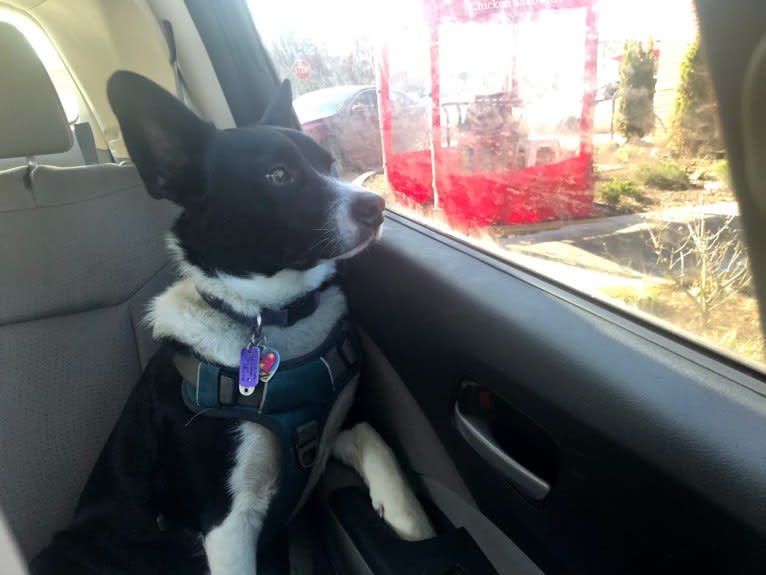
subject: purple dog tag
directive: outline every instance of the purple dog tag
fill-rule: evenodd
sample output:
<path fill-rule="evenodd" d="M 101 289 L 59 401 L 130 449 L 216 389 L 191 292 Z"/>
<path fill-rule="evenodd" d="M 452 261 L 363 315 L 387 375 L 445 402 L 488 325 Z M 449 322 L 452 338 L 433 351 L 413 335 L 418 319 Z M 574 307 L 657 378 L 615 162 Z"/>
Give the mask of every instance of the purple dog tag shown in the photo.
<path fill-rule="evenodd" d="M 248 396 L 253 394 L 259 382 L 260 360 L 260 350 L 258 346 L 254 346 L 249 348 L 244 348 L 241 350 L 239 370 L 239 390 L 242 395 Z"/>

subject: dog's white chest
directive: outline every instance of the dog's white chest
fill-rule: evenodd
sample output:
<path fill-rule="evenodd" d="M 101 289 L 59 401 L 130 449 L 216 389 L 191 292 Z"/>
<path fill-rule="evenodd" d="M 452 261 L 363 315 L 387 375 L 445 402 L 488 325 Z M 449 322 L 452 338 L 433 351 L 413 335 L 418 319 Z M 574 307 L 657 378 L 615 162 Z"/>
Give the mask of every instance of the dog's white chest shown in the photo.
<path fill-rule="evenodd" d="M 234 500 L 241 499 L 252 499 L 252 507 L 259 509 L 263 499 L 271 496 L 275 490 L 279 472 L 279 439 L 265 427 L 251 422 L 243 422 L 239 424 L 238 435 L 238 444 L 235 456 L 235 461 L 229 479 L 229 488 Z"/>
<path fill-rule="evenodd" d="M 255 546 L 270 502 L 276 492 L 279 469 L 279 449 L 277 437 L 264 427 L 250 422 L 242 422 L 237 431 L 238 443 L 228 485 L 232 498 L 231 509 L 220 525 L 211 530 L 204 539 L 204 546 L 211 574 L 253 575 L 256 568 Z"/>

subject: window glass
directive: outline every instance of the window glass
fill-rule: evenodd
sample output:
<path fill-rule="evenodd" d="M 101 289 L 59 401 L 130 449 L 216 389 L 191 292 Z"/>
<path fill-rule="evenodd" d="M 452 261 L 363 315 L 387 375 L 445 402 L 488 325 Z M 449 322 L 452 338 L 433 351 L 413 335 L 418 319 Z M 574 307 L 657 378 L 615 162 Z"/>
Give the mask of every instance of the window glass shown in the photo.
<path fill-rule="evenodd" d="M 356 105 L 364 108 L 366 110 L 375 111 L 377 114 L 377 96 L 376 91 L 372 90 L 363 90 L 355 99 L 351 106 Z"/>
<path fill-rule="evenodd" d="M 693 0 L 426 0 L 383 2 L 377 0 L 275 3 L 264 0 L 249 0 L 253 18 L 282 76 L 293 80 L 297 111 L 305 130 L 334 152 L 341 175 L 385 196 L 390 208 L 564 283 L 755 365 L 764 362 L 764 345 L 736 203 L 728 175 L 727 155 L 719 133 L 717 110 L 699 40 Z M 374 118 L 342 111 L 358 87 L 375 86 L 378 107 Z"/>

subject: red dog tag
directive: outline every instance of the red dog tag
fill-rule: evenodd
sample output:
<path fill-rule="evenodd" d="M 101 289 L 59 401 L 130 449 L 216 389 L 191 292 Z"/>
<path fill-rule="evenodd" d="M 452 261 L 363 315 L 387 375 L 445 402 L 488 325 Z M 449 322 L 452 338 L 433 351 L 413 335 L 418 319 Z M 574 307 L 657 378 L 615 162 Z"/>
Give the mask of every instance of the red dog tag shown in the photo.
<path fill-rule="evenodd" d="M 260 359 L 260 381 L 266 383 L 275 375 L 280 363 L 280 356 L 276 349 L 268 347 L 261 346 L 260 351 L 261 352 Z"/>

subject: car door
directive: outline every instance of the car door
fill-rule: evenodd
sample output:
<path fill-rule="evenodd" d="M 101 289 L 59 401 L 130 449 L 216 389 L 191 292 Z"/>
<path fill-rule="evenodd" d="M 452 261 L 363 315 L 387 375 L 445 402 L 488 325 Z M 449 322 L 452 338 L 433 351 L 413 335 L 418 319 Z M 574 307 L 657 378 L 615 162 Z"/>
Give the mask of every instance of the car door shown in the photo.
<path fill-rule="evenodd" d="M 519 549 L 546 573 L 762 573 L 766 567 L 766 396 L 762 356 L 747 357 L 743 346 L 724 349 L 725 337 L 711 345 L 709 318 L 694 333 L 681 316 L 700 319 L 703 312 L 679 303 L 682 313 L 662 315 L 669 305 L 646 275 L 667 266 L 668 289 L 673 289 L 672 240 L 653 250 L 652 237 L 678 229 L 679 219 L 668 225 L 650 222 L 657 212 L 619 215 L 620 204 L 584 222 L 563 218 L 533 227 L 484 226 L 476 220 L 453 227 L 443 213 L 446 203 L 397 205 L 393 193 L 382 240 L 342 270 L 353 316 L 397 377 L 389 378 L 394 401 L 365 400 L 365 416 L 384 431 L 424 492 L 447 517 L 451 514 L 443 494 L 463 484 L 462 499 L 504 537 L 502 545 Z M 734 237 L 739 225 L 746 229 L 755 284 L 743 297 L 765 294 L 758 248 L 766 247 L 759 201 L 748 196 L 740 107 L 747 62 L 766 27 L 766 7 L 752 0 L 723 3 L 700 0 L 699 17 L 722 117 L 730 168 L 743 216 L 687 211 L 681 227 L 694 233 L 693 221 L 714 221 Z M 649 254 L 640 263 L 597 250 L 631 242 L 642 237 Z M 759 325 L 752 297 L 730 314 L 729 321 Z M 645 289 L 625 297 L 613 290 L 615 280 Z M 677 303 L 701 293 L 680 284 Z M 260 19 L 253 9 L 257 27 L 279 26 L 279 19 Z M 659 12 L 646 21 L 661 22 L 669 5 L 657 3 Z M 369 187 L 385 190 L 394 180 L 374 180 Z M 416 451 L 425 436 L 435 438 L 428 449 Z M 611 178 L 608 183 L 623 190 L 632 188 Z M 226 55 L 210 51 L 214 65 Z M 667 159 L 657 169 L 673 171 Z"/>

